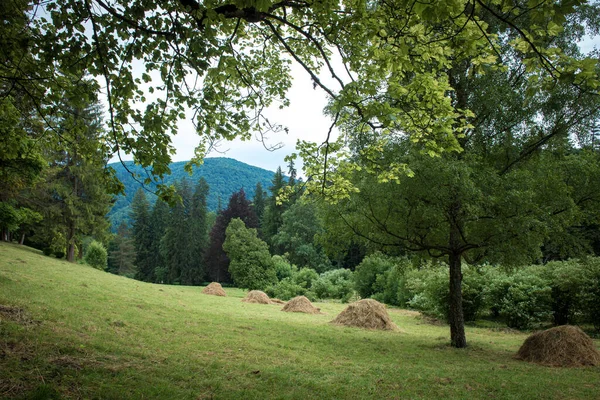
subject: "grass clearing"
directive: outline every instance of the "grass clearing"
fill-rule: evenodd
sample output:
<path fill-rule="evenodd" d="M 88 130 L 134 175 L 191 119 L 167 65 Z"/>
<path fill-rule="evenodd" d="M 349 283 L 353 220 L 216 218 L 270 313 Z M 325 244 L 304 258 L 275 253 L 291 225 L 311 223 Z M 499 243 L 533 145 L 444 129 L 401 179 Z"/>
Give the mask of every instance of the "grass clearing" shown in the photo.
<path fill-rule="evenodd" d="M 243 304 L 244 290 L 226 288 L 227 298 L 200 294 L 202 288 L 148 284 L 47 257 L 32 249 L 0 242 L 0 306 L 0 346 L 0 398 L 51 398 L 56 395 L 67 398 L 137 399 L 141 398 L 198 399 L 266 399 L 368 398 L 539 399 L 600 399 L 600 368 L 559 369 L 533 365 L 512 358 L 528 334 L 467 327 L 468 349 L 459 350 L 449 347 L 449 329 L 445 326 L 435 326 L 404 310 L 390 310 L 390 316 L 402 332 L 380 332 L 335 326 L 328 323 L 346 306 L 337 302 L 314 303 L 324 314 L 281 313 L 282 305 Z"/>

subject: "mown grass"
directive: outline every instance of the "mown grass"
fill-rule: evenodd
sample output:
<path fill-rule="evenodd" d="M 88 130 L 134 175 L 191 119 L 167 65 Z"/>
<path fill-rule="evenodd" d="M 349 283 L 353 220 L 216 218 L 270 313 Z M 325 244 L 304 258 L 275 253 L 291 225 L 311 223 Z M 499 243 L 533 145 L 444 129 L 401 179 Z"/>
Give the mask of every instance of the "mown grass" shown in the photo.
<path fill-rule="evenodd" d="M 390 315 L 403 332 L 378 332 L 334 326 L 329 323 L 345 306 L 337 303 L 318 303 L 324 314 L 310 315 L 280 312 L 281 306 L 248 304 L 240 302 L 245 291 L 226 288 L 227 298 L 203 295 L 200 288 L 147 284 L 47 257 L 32 249 L 0 243 L 0 398 L 181 399 L 369 399 L 423 399 L 444 398 L 463 399 L 600 399 L 600 368 L 561 369 L 544 367 L 515 360 L 513 356 L 527 335 L 480 328 L 466 328 L 470 347 L 462 350 L 450 348 L 448 327 L 432 325 L 403 310 L 390 310 Z"/>

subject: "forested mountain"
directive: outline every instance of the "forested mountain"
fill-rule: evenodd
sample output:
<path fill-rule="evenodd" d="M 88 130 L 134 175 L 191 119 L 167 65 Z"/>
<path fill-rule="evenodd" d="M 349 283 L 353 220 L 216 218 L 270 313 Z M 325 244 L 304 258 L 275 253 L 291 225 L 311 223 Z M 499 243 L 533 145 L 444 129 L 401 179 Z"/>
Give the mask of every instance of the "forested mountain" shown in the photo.
<path fill-rule="evenodd" d="M 243 187 L 248 198 L 253 200 L 256 185 L 259 181 L 264 189 L 270 187 L 274 172 L 255 167 L 230 158 L 205 158 L 203 166 L 194 168 L 191 177 L 184 169 L 185 161 L 170 163 L 171 175 L 164 177 L 164 184 L 172 184 L 176 181 L 186 178 L 193 182 L 197 181 L 200 177 L 204 177 L 210 188 L 207 203 L 208 211 L 216 211 L 221 198 L 221 204 L 225 207 L 231 195 Z M 112 223 L 113 229 L 117 228 L 122 221 L 129 222 L 132 201 L 135 193 L 140 186 L 133 178 L 121 163 L 108 164 L 115 169 L 117 177 L 125 186 L 125 195 L 118 196 L 114 205 L 108 215 Z M 124 163 L 131 172 L 144 173 L 142 168 L 129 161 Z M 148 192 L 148 198 L 153 204 L 156 197 Z M 149 185 L 148 189 L 153 189 L 153 185 Z"/>

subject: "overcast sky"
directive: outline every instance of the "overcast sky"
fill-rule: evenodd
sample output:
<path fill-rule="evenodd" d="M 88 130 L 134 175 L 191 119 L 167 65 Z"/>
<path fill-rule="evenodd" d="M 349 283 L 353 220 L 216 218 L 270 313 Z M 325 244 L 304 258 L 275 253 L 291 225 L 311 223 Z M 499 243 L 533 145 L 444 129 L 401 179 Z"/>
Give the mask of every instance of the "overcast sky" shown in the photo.
<path fill-rule="evenodd" d="M 283 148 L 273 151 L 267 151 L 260 141 L 254 140 L 243 142 L 239 140 L 231 142 L 223 142 L 217 150 L 209 153 L 207 157 L 229 157 L 251 165 L 274 171 L 281 166 L 285 173 L 287 169 L 284 158 L 295 151 L 295 144 L 298 139 L 307 140 L 321 143 L 325 140 L 331 122 L 330 118 L 323 115 L 323 110 L 327 102 L 324 92 L 318 88 L 314 89 L 311 79 L 304 70 L 294 64 L 293 69 L 294 80 L 293 85 L 288 94 L 290 106 L 282 111 L 275 107 L 267 111 L 267 116 L 272 123 L 278 123 L 288 128 L 288 133 L 271 134 L 267 141 L 267 145 L 283 144 Z M 198 137 L 191 121 L 182 121 L 179 126 L 179 133 L 171 139 L 178 153 L 173 157 L 173 161 L 187 161 L 193 156 L 194 150 L 198 143 Z M 600 37 L 589 38 L 581 43 L 582 51 L 587 52 L 596 47 L 600 47 Z M 301 165 L 299 161 L 296 166 L 301 176 Z"/>

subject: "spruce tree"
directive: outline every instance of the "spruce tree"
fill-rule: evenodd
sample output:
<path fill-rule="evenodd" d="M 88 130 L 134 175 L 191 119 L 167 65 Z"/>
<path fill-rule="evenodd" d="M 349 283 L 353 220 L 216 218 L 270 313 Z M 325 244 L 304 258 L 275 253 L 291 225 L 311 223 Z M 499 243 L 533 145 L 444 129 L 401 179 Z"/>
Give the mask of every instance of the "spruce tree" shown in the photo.
<path fill-rule="evenodd" d="M 175 184 L 178 193 L 182 200 L 173 207 L 172 207 L 169 220 L 164 237 L 161 242 L 161 250 L 165 259 L 167 271 L 165 279 L 165 283 L 182 283 L 182 277 L 187 283 L 190 265 L 190 257 L 189 244 L 190 228 L 189 213 L 191 201 L 191 191 L 189 182 L 186 178 Z"/>
<path fill-rule="evenodd" d="M 200 178 L 195 188 L 191 203 L 190 216 L 189 238 L 187 247 L 189 253 L 188 257 L 189 267 L 182 276 L 182 284 L 196 285 L 201 284 L 204 280 L 206 273 L 204 254 L 208 246 L 208 222 L 207 199 L 209 190 L 209 186 L 204 178 Z"/>
<path fill-rule="evenodd" d="M 151 251 L 152 241 L 150 224 L 149 203 L 144 191 L 141 187 L 136 193 L 132 202 L 132 211 L 131 218 L 133 222 L 133 237 L 136 254 L 135 261 L 136 271 L 135 278 L 139 280 L 148 281 L 152 281 L 154 266 L 154 262 Z"/>
<path fill-rule="evenodd" d="M 255 193 L 252 204 L 260 226 L 262 223 L 262 218 L 264 213 L 265 205 L 265 193 L 260 182 L 257 182 L 255 190 Z"/>
<path fill-rule="evenodd" d="M 150 233 L 151 237 L 150 254 L 154 264 L 154 267 L 152 277 L 152 282 L 161 283 L 164 281 L 164 275 L 166 271 L 166 262 L 160 247 L 163 236 L 164 237 L 170 218 L 170 211 L 169 206 L 165 202 L 158 198 L 155 203 L 150 216 Z"/>
<path fill-rule="evenodd" d="M 119 275 L 132 276 L 135 272 L 135 264 L 134 264 L 136 255 L 134 242 L 130 235 L 130 230 L 126 223 L 122 222 L 118 228 L 117 233 L 109 245 L 108 250 L 108 264 L 107 271 Z"/>
<path fill-rule="evenodd" d="M 266 242 L 271 246 L 271 239 L 277 232 L 283 221 L 282 216 L 286 209 L 286 204 L 278 204 L 277 199 L 281 189 L 285 186 L 285 181 L 282 172 L 281 167 L 279 167 L 276 172 L 272 180 L 272 185 L 269 189 L 271 196 L 266 199 L 262 222 L 261 226 L 262 230 L 262 234 Z"/>

